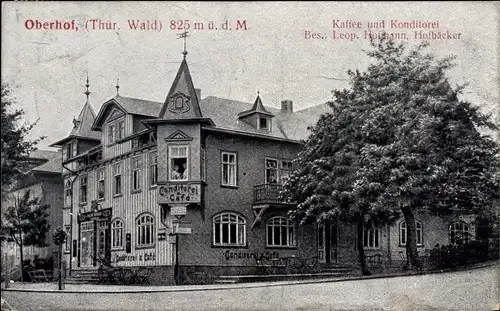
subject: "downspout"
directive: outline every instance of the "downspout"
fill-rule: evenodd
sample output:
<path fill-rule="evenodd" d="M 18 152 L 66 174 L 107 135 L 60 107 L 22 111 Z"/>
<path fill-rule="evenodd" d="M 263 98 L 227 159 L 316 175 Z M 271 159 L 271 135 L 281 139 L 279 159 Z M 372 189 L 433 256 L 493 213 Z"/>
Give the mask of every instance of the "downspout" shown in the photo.
<path fill-rule="evenodd" d="M 73 205 L 74 207 L 73 200 L 73 186 L 79 174 L 65 166 L 65 164 L 62 164 L 62 167 L 71 173 L 71 175 L 75 177 L 71 180 L 71 189 L 70 193 L 71 197 L 70 204 L 70 240 L 71 238 L 70 245 L 70 250 L 69 271 L 69 275 L 71 276 L 72 269 L 72 265 L 73 251 L 74 253 L 72 240 L 73 234 Z M 65 189 L 65 184 L 63 179 L 63 192 Z M 64 222 L 63 225 L 64 227 Z"/>

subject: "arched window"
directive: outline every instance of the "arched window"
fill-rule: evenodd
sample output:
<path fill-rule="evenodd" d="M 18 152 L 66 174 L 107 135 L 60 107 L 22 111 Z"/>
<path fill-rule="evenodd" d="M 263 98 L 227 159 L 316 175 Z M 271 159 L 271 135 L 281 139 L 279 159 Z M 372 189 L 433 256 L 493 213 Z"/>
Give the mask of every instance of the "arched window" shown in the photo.
<path fill-rule="evenodd" d="M 449 227 L 450 241 L 451 244 L 465 244 L 469 242 L 471 234 L 470 230 L 469 225 L 464 222 L 461 221 L 459 222 L 452 223 Z"/>
<path fill-rule="evenodd" d="M 221 213 L 213 217 L 213 241 L 214 245 L 223 246 L 246 246 L 246 220 L 241 216 L 237 214 L 233 213 Z"/>
<path fill-rule="evenodd" d="M 155 236 L 154 227 L 154 217 L 148 213 L 139 215 L 136 219 L 136 245 L 140 247 L 145 247 L 154 245 L 154 234 Z"/>
<path fill-rule="evenodd" d="M 123 247 L 123 221 L 120 219 L 116 219 L 112 222 L 111 229 L 111 234 L 112 248 L 114 249 L 118 249 Z"/>
<path fill-rule="evenodd" d="M 295 246 L 295 235 L 294 226 L 292 222 L 288 219 L 284 217 L 277 216 L 269 219 L 266 223 L 267 246 L 290 247 Z"/>
<path fill-rule="evenodd" d="M 402 221 L 404 222 L 401 222 L 399 228 L 400 246 L 406 246 L 407 240 L 407 229 L 406 222 Z M 416 245 L 418 246 L 422 246 L 423 244 L 423 227 L 421 222 L 416 221 L 415 223 L 416 229 Z"/>

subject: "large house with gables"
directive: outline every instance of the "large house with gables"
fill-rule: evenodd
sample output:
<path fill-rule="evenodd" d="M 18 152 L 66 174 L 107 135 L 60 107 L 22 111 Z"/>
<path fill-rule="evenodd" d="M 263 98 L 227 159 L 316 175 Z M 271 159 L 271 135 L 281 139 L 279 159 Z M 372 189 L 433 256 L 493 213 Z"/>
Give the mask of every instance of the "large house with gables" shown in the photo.
<path fill-rule="evenodd" d="M 255 272 L 257 258 L 316 257 L 325 264 L 342 265 L 357 263 L 354 228 L 334 221 L 297 227 L 286 216 L 291 206 L 277 199 L 282 185 L 293 169 L 293 160 L 303 146 L 301 141 L 308 137 L 307 127 L 315 124 L 321 114 L 330 110 L 325 103 L 295 112 L 292 100 L 281 101 L 281 109 L 266 107 L 259 93 L 253 104 L 210 96 L 202 99 L 200 90 L 194 87 L 185 54 L 179 69 L 163 103 L 125 97 L 118 95 L 103 103 L 96 116 L 89 103 L 87 82 L 87 100 L 70 134 L 52 145 L 62 148 L 64 186 L 63 224 L 69 235 L 65 248 L 65 258 L 70 273 L 81 270 L 96 270 L 105 259 L 117 266 L 135 268 L 150 267 L 155 271 L 151 276 L 152 284 L 173 284 L 176 266 L 178 283 L 207 283 L 224 274 L 249 274 Z M 400 221 L 394 227 L 369 228 L 364 231 L 364 244 L 368 253 L 380 253 L 387 262 L 398 259 L 406 244 L 406 225 Z M 439 243 L 447 244 L 449 231 L 473 231 L 469 221 L 450 225 L 423 215 L 417 217 L 417 242 L 422 253 Z"/>

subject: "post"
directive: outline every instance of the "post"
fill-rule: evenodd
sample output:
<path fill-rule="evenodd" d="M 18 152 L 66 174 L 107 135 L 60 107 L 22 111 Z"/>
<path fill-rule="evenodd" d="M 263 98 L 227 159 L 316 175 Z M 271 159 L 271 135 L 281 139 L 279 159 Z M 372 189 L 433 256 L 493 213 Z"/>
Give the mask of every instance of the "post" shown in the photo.
<path fill-rule="evenodd" d="M 179 283 L 179 278 L 178 280 L 179 272 L 179 237 L 178 232 L 179 226 L 179 222 L 178 223 L 177 221 L 175 228 L 175 258 L 174 273 L 174 277 L 176 285 L 180 284 Z M 179 220 L 178 215 L 177 217 L 178 222 Z"/>
<path fill-rule="evenodd" d="M 5 251 L 5 261 L 4 259 L 6 272 L 5 277 L 5 289 L 7 289 L 9 287 L 10 283 L 10 269 L 8 261 L 8 251 Z"/>
<path fill-rule="evenodd" d="M 63 290 L 65 289 L 65 285 L 63 281 L 62 272 L 63 272 L 62 268 L 63 268 L 62 262 L 63 256 L 63 245 L 62 243 L 59 247 L 59 267 L 58 284 L 58 288 L 59 290 Z"/>

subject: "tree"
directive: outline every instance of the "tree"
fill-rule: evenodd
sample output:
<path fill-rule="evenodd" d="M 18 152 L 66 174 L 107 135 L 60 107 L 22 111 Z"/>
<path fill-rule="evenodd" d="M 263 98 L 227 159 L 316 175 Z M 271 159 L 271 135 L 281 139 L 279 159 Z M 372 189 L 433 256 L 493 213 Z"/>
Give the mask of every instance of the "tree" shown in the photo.
<path fill-rule="evenodd" d="M 348 92 L 336 92 L 337 101 L 328 103 L 333 111 L 322 116 L 314 127 L 310 128 L 312 132 L 305 144 L 305 148 L 295 160 L 296 168 L 291 177 L 285 184 L 281 195 L 283 199 L 293 202 L 298 202 L 297 208 L 291 211 L 290 215 L 295 219 L 303 223 L 310 219 L 321 221 L 328 219 L 337 219 L 356 225 L 356 242 L 362 274 L 369 274 L 365 259 L 363 240 L 364 231 L 366 226 L 389 224 L 399 217 L 398 212 L 377 204 L 374 199 L 381 190 L 380 184 L 372 183 L 366 188 L 357 186 L 363 176 L 359 176 L 360 164 L 360 151 L 362 147 L 362 127 L 364 115 L 370 111 L 371 105 L 357 106 L 351 105 Z"/>
<path fill-rule="evenodd" d="M 415 212 L 424 211 L 438 216 L 463 214 L 492 215 L 493 204 L 499 197 L 498 180 L 495 174 L 498 167 L 498 146 L 493 139 L 480 130 L 493 131 L 497 129 L 478 108 L 469 103 L 458 100 L 462 87 L 452 87 L 445 73 L 453 66 L 453 58 L 436 59 L 431 53 L 426 53 L 427 43 L 408 49 L 405 43 L 397 44 L 391 40 L 384 39 L 372 43 L 373 49 L 366 54 L 374 60 L 365 72 L 349 71 L 350 88 L 334 91 L 334 101 L 329 103 L 333 112 L 320 118 L 305 144 L 305 148 L 296 160 L 297 167 L 283 189 L 283 198 L 298 202 L 298 207 L 290 213 L 298 219 L 334 217 L 358 223 L 358 239 L 363 225 L 391 223 L 402 213 L 407 225 L 407 253 L 410 263 L 415 266 L 420 266 L 416 244 Z M 357 242 L 362 269 L 364 269 L 362 244 L 359 238 Z"/>
<path fill-rule="evenodd" d="M 2 196 L 17 179 L 22 174 L 21 169 L 27 164 L 29 153 L 34 150 L 37 143 L 44 137 L 30 141 L 27 137 L 30 131 L 32 130 L 36 123 L 30 124 L 19 124 L 24 115 L 24 110 L 15 110 L 11 107 L 15 106 L 16 101 L 12 93 L 12 88 L 6 83 L 2 82 L 1 87 L 1 151 Z"/>
<path fill-rule="evenodd" d="M 453 87 L 445 74 L 453 65 L 454 57 L 438 59 L 431 53 L 426 53 L 427 43 L 409 50 L 404 43 L 398 45 L 389 40 L 381 40 L 368 55 L 376 61 L 364 73 L 354 72 L 350 78 L 362 85 L 361 91 L 351 94 L 359 99 L 375 103 L 375 107 L 365 118 L 363 146 L 361 153 L 361 172 L 367 183 L 377 180 L 381 183 L 383 190 L 377 199 L 380 203 L 389 206 L 399 206 L 407 225 L 407 256 L 412 265 L 420 266 L 416 244 L 415 213 L 421 211 L 428 212 L 436 216 L 470 214 L 476 215 L 490 214 L 499 195 L 498 182 L 496 177 L 498 146 L 486 132 L 496 130 L 494 124 L 476 106 L 458 99 L 463 86 Z"/>
<path fill-rule="evenodd" d="M 46 237 L 50 227 L 47 218 L 48 214 L 49 205 L 41 203 L 39 198 L 30 198 L 30 191 L 26 191 L 21 198 L 14 198 L 14 204 L 8 207 L 2 218 L 2 234 L 7 237 L 7 240 L 12 241 L 19 245 L 20 249 L 20 258 L 21 276 L 23 277 L 24 270 L 23 263 L 23 248 L 25 245 L 46 246 Z"/>

